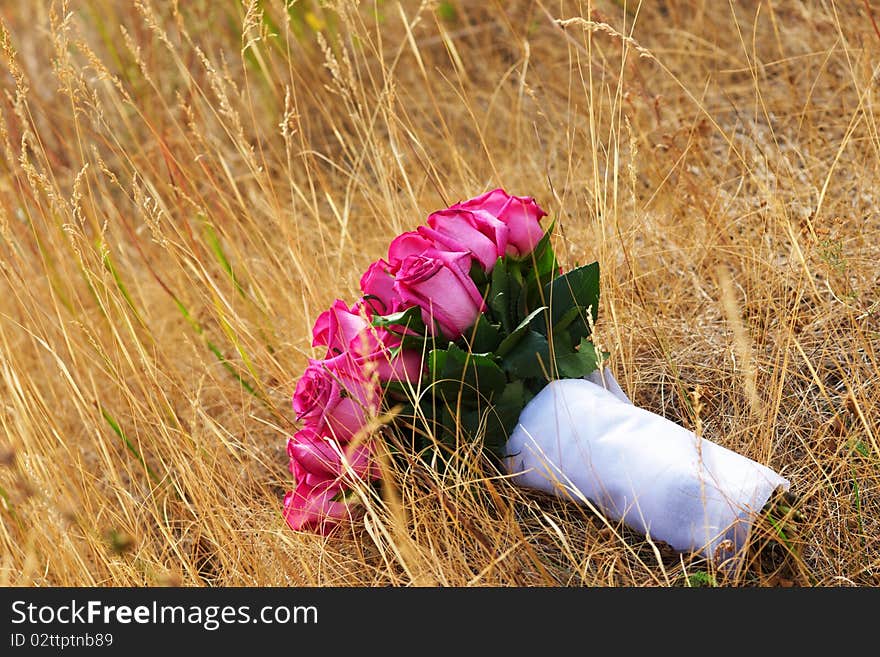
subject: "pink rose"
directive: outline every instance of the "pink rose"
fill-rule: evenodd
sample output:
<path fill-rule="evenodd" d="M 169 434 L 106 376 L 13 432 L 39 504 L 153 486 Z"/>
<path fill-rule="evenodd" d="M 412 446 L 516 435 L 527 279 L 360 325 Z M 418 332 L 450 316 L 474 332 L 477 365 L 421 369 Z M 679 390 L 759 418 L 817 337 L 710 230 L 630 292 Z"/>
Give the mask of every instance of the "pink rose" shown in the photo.
<path fill-rule="evenodd" d="M 348 506 L 345 502 L 337 500 L 343 492 L 341 484 L 335 480 L 307 472 L 294 461 L 296 481 L 295 489 L 285 495 L 283 506 L 284 517 L 291 528 L 297 531 L 316 531 L 325 535 L 342 520 L 350 517 Z"/>
<path fill-rule="evenodd" d="M 359 479 L 377 479 L 380 473 L 371 458 L 371 451 L 368 444 L 345 448 L 328 436 L 324 436 L 310 427 L 306 427 L 295 434 L 288 442 L 288 454 L 290 458 L 290 467 L 295 479 L 295 488 L 285 496 L 283 505 L 285 518 L 291 528 L 298 531 L 305 530 L 317 531 L 325 535 L 342 520 L 349 517 L 348 504 L 342 499 L 346 490 L 346 477 L 352 473 Z M 343 457 L 352 471 L 343 466 Z"/>
<path fill-rule="evenodd" d="M 347 352 L 334 358 L 321 361 L 310 359 L 309 364 L 297 384 L 293 399 L 293 407 L 298 419 L 312 425 L 319 430 L 328 429 L 337 440 L 344 441 L 349 439 L 365 425 L 369 410 L 378 403 L 379 390 L 353 370 Z"/>
<path fill-rule="evenodd" d="M 356 304 L 350 308 L 341 300 L 337 299 L 329 309 L 319 315 L 313 327 L 313 346 L 324 346 L 328 349 L 325 358 L 333 358 L 345 353 L 349 354 L 352 364 L 361 363 L 375 353 L 392 348 L 399 343 L 399 339 L 383 330 L 374 328 L 368 318 L 371 313 L 370 309 L 361 303 Z"/>
<path fill-rule="evenodd" d="M 416 381 L 421 377 L 421 353 L 405 350 L 393 357 L 391 350 L 400 345 L 401 338 L 384 329 L 373 327 L 365 317 L 366 307 L 361 313 L 359 303 L 349 309 L 342 300 L 336 300 L 330 309 L 319 316 L 313 328 L 313 346 L 328 346 L 327 359 L 336 359 L 344 354 L 347 370 L 366 380 L 375 374 L 380 382 L 401 380 Z M 336 370 L 342 366 L 334 360 Z M 392 285 L 395 280 L 389 276 Z"/>
<path fill-rule="evenodd" d="M 428 218 L 429 227 L 421 227 L 417 230 L 422 236 L 433 240 L 441 250 L 457 252 L 468 252 L 480 263 L 486 272 L 491 272 L 498 258 L 505 255 L 508 245 L 509 228 L 504 222 L 482 210 L 473 211 L 460 208 L 451 208 L 432 213 Z"/>
<path fill-rule="evenodd" d="M 324 346 L 328 348 L 327 357 L 333 357 L 359 346 L 354 342 L 372 326 L 356 309 L 351 309 L 341 300 L 337 299 L 330 308 L 319 315 L 312 329 L 313 337 L 312 346 Z"/>
<path fill-rule="evenodd" d="M 503 222 L 508 228 L 507 254 L 521 257 L 530 254 L 544 233 L 539 221 L 547 213 L 537 205 L 533 198 L 513 196 L 498 188 L 475 198 L 453 205 L 448 210 L 482 211 Z"/>
<path fill-rule="evenodd" d="M 410 231 L 401 234 L 393 239 L 389 247 L 389 254 L 390 272 L 394 275 L 396 275 L 401 263 L 409 256 L 422 254 L 429 250 L 436 249 L 437 245 L 432 240 L 425 237 L 417 231 Z"/>
<path fill-rule="evenodd" d="M 377 356 L 372 362 L 377 377 L 380 382 L 396 381 L 411 382 L 417 382 L 421 378 L 423 371 L 422 352 L 410 349 L 406 349 L 399 352 L 396 356 L 392 357 L 391 352 L 387 351 Z"/>
<path fill-rule="evenodd" d="M 434 321 L 438 324 L 442 334 L 450 340 L 455 340 L 471 327 L 485 307 L 481 295 L 469 275 L 471 258 L 467 253 L 456 253 L 432 250 L 416 255 L 408 255 L 400 264 L 396 277 L 395 288 L 405 306 L 418 305 L 422 310 L 422 317 L 429 330 L 434 331 Z"/>
<path fill-rule="evenodd" d="M 288 441 L 287 448 L 292 472 L 299 466 L 303 472 L 325 475 L 335 479 L 344 478 L 350 472 L 343 463 L 342 457 L 358 479 L 378 479 L 378 469 L 372 461 L 372 451 L 369 444 L 365 442 L 355 446 L 341 444 L 331 436 L 323 434 L 308 426 L 296 432 Z"/>
<path fill-rule="evenodd" d="M 326 535 L 344 519 L 350 517 L 347 504 L 332 500 L 341 492 L 341 488 L 330 483 L 314 488 L 297 486 L 295 490 L 288 492 L 285 496 L 283 504 L 283 513 L 288 524 L 294 531 L 311 531 Z"/>
<path fill-rule="evenodd" d="M 373 313 L 380 315 L 387 315 L 396 312 L 400 309 L 400 298 L 394 290 L 394 277 L 390 263 L 382 259 L 371 264 L 360 280 L 361 289 L 367 297 L 364 301 L 364 307 L 368 309 Z"/>

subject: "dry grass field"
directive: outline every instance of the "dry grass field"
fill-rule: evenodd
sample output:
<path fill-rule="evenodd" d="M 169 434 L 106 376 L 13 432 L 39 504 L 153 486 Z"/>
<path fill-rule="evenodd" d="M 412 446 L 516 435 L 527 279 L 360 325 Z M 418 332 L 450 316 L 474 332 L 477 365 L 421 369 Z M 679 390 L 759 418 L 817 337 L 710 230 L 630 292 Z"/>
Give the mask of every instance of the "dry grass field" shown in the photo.
<path fill-rule="evenodd" d="M 828 586 L 880 586 L 880 28 L 880 5 L 854 0 L 672 2 L 524 0 L 484 2 L 83 0 L 19 2 L 0 2 L 0 428 L 0 585 L 121 585 Z M 292 486 L 284 443 L 296 426 L 290 396 L 310 354 L 311 321 L 336 298 L 355 299 L 360 274 L 397 233 L 423 223 L 428 213 L 498 186 L 534 198 L 558 221 L 554 244 L 565 267 L 599 260 L 603 293 L 596 333 L 622 386 L 636 403 L 773 468 L 791 481 L 803 521 L 783 538 L 768 525 L 755 532 L 745 567 L 731 574 L 696 556 L 672 554 L 580 506 L 516 489 L 491 469 L 459 464 L 441 474 L 426 470 L 392 471 L 385 497 L 364 497 L 362 518 L 326 537 L 291 531 L 281 515 L 282 494 Z"/>

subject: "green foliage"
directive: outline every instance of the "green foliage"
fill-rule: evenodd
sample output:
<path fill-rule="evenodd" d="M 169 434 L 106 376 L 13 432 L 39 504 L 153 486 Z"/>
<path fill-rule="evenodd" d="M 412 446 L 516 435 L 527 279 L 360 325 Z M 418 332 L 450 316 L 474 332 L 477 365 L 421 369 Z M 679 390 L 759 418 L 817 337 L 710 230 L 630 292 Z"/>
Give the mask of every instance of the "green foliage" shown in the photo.
<path fill-rule="evenodd" d="M 535 331 L 529 331 L 503 361 L 505 369 L 511 377 L 522 379 L 536 379 L 545 378 L 550 370 L 550 347 L 546 337 Z"/>
<path fill-rule="evenodd" d="M 443 20 L 451 23 L 457 21 L 457 11 L 454 3 L 444 0 L 439 3 L 437 7 L 437 15 Z"/>
<path fill-rule="evenodd" d="M 489 276 L 477 265 L 469 273 L 486 301 L 486 310 L 464 337 L 442 346 L 424 324 L 419 307 L 373 319 L 373 325 L 390 330 L 403 338 L 403 348 L 420 350 L 426 357 L 426 372 L 420 398 L 413 400 L 413 391 L 400 383 L 387 384 L 386 399 L 398 403 L 397 424 L 407 426 L 416 452 L 434 455 L 437 445 L 452 451 L 463 441 L 482 440 L 486 452 L 499 458 L 525 404 L 553 378 L 582 378 L 596 369 L 601 358 L 590 338 L 591 328 L 597 316 L 599 293 L 599 266 L 596 262 L 561 274 L 551 243 L 552 225 L 530 255 L 520 258 L 505 256 L 497 260 Z"/>
<path fill-rule="evenodd" d="M 589 336 L 591 332 L 591 325 L 597 320 L 599 288 L 599 262 L 594 263 L 574 269 L 563 275 L 556 277 L 544 286 L 543 291 L 548 308 L 549 318 L 546 324 L 547 328 L 556 331 L 565 330 L 571 339 L 572 345 Z"/>
<path fill-rule="evenodd" d="M 596 351 L 594 344 L 586 338 L 582 338 L 578 348 L 576 351 L 565 352 L 560 350 L 556 350 L 556 367 L 560 378 L 578 378 L 584 376 L 583 371 L 588 373 L 597 369 L 599 361 L 599 357 Z"/>
<path fill-rule="evenodd" d="M 399 349 L 413 349 L 424 353 L 432 349 L 433 339 L 422 319 L 421 308 L 414 306 L 403 311 L 383 316 L 374 317 L 372 321 L 373 326 L 385 329 L 391 333 L 396 335 L 402 340 Z"/>
<path fill-rule="evenodd" d="M 705 571 L 697 571 L 687 576 L 687 583 L 688 587 L 696 588 L 707 587 L 716 587 L 717 583 L 715 578 L 712 574 Z"/>

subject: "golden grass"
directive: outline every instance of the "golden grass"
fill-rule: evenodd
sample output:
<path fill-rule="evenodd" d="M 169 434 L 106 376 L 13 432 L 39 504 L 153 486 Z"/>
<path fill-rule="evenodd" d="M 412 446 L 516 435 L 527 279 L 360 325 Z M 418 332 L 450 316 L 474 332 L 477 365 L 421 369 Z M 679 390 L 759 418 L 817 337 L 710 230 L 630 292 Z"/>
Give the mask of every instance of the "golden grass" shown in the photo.
<path fill-rule="evenodd" d="M 10 3 L 2 17 L 0 229 L 0 583 L 22 585 L 684 585 L 695 571 L 726 585 L 880 585 L 880 359 L 880 197 L 880 37 L 863 2 L 530 2 L 297 2 L 82 1 Z M 603 300 L 596 331 L 624 388 L 639 403 L 775 469 L 791 480 L 807 521 L 787 543 L 759 531 L 746 569 L 727 577 L 699 559 L 671 554 L 575 505 L 526 493 L 465 464 L 441 475 L 417 468 L 396 473 L 393 495 L 365 500 L 364 520 L 327 538 L 290 532 L 280 514 L 282 492 L 291 486 L 284 440 L 296 427 L 289 399 L 308 355 L 311 320 L 335 298 L 355 299 L 359 275 L 395 234 L 422 223 L 429 212 L 496 186 L 536 198 L 559 222 L 555 245 L 565 266 L 600 260 Z"/>

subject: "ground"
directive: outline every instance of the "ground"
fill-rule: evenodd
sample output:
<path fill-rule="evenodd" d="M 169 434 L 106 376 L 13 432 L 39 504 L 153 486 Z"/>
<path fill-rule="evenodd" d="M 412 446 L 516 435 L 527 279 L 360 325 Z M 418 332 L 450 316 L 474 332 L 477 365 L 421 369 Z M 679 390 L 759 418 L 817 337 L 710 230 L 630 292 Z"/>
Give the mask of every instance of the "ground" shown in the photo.
<path fill-rule="evenodd" d="M 880 183 L 880 11 L 866 2 L 425 2 L 116 2 L 14 2 L 2 14 L 0 222 L 0 583 L 30 585 L 623 585 L 828 586 L 880 584 L 879 344 Z M 557 223 L 554 245 L 565 267 L 600 261 L 602 297 L 595 335 L 611 355 L 608 363 L 633 401 L 778 471 L 790 480 L 803 519 L 796 534 L 758 529 L 746 567 L 731 575 L 696 557 L 671 553 L 577 505 L 528 493 L 471 462 L 441 474 L 418 468 L 397 471 L 385 497 L 365 498 L 357 521 L 326 537 L 291 532 L 281 516 L 282 494 L 292 486 L 284 440 L 297 427 L 289 399 L 309 355 L 311 322 L 334 298 L 354 299 L 361 271 L 385 253 L 390 238 L 423 222 L 429 212 L 496 187 L 535 198 Z"/>

